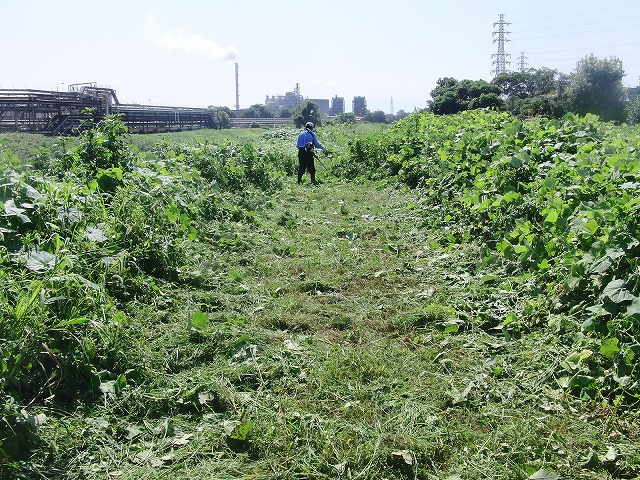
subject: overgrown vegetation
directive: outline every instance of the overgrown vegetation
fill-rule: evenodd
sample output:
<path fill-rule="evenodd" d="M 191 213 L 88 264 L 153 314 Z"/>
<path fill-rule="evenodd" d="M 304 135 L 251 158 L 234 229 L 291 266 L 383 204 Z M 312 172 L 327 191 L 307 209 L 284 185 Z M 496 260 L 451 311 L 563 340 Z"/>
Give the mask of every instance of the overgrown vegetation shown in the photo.
<path fill-rule="evenodd" d="M 32 165 L 0 146 L 0 169 L 3 209 L 0 219 L 1 248 L 0 443 L 1 476 L 8 478 L 565 478 L 588 479 L 635 478 L 640 475 L 638 341 L 638 131 L 582 117 L 522 122 L 507 115 L 480 110 L 446 117 L 415 113 L 391 127 L 365 131 L 351 124 L 324 127 L 317 133 L 334 153 L 318 165 L 325 184 L 299 186 L 294 182 L 296 129 L 271 130 L 244 143 L 199 135 L 130 138 L 116 116 L 107 118 L 77 140 L 39 148 Z"/>
<path fill-rule="evenodd" d="M 502 314 L 490 313 L 481 305 L 473 305 L 470 319 L 484 328 L 518 336 L 547 323 L 559 333 L 570 335 L 577 351 L 566 364 L 560 381 L 578 395 L 594 399 L 602 395 L 616 397 L 616 402 L 635 405 L 640 398 L 640 384 L 632 379 L 637 369 L 640 310 L 637 257 L 640 250 L 640 228 L 637 221 L 640 156 L 637 131 L 600 122 L 593 116 L 523 122 L 504 114 L 477 111 L 449 118 L 418 114 L 400 123 L 385 135 L 359 139 L 351 145 L 351 155 L 337 167 L 349 175 L 395 176 L 403 183 L 420 189 L 421 199 L 417 205 L 428 227 L 446 232 L 442 243 L 450 248 L 479 238 L 485 245 L 481 266 L 499 268 L 500 276 L 490 275 L 486 283 L 495 284 L 496 293 L 518 289 L 524 301 L 518 305 L 505 305 Z"/>

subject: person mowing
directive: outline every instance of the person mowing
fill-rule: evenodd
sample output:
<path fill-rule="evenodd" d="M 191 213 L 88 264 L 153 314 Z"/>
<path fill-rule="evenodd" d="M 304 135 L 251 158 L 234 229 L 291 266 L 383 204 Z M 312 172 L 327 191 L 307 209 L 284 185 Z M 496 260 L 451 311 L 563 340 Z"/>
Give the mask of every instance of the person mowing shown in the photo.
<path fill-rule="evenodd" d="M 307 122 L 305 125 L 305 130 L 298 135 L 297 143 L 299 164 L 298 173 L 298 183 L 302 183 L 302 177 L 307 169 L 311 177 L 311 183 L 315 185 L 317 184 L 315 176 L 316 171 L 314 163 L 314 148 L 320 148 L 326 153 L 328 149 L 319 142 L 313 130 L 314 126 L 312 122 Z"/>

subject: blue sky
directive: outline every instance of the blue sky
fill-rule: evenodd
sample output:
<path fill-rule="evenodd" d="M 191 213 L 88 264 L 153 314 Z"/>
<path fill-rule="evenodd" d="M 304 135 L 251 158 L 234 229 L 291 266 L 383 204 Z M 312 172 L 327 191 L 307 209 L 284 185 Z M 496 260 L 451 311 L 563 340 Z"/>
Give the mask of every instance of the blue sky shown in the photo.
<path fill-rule="evenodd" d="M 492 79 L 492 55 L 498 50 L 492 34 L 501 13 L 508 23 L 505 50 L 511 56 L 508 68 L 515 69 L 522 51 L 530 68 L 548 67 L 570 74 L 580 59 L 591 53 L 601 58 L 620 57 L 627 75 L 622 82 L 629 87 L 640 84 L 640 1 L 620 0 L 526 0 L 446 0 L 330 0 L 310 2 L 275 0 L 0 0 L 3 42 L 0 52 L 0 88 L 67 89 L 68 83 L 93 82 L 116 89 L 120 102 L 162 105 L 198 106 L 219 105 L 235 107 L 235 63 L 239 64 L 240 107 L 264 102 L 265 97 L 292 91 L 297 83 L 304 98 L 344 97 L 349 112 L 353 96 L 365 96 L 370 110 L 390 111 L 392 97 L 394 111 L 425 107 L 438 78 L 448 76 L 460 79 Z"/>

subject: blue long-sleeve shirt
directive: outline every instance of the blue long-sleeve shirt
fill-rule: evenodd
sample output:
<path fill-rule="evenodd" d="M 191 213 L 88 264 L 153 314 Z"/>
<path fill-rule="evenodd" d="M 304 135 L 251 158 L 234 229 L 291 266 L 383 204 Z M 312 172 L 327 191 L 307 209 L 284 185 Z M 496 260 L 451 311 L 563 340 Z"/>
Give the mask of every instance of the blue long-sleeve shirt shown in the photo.
<path fill-rule="evenodd" d="M 301 132 L 298 137 L 297 144 L 297 148 L 304 148 L 308 142 L 312 142 L 314 146 L 323 150 L 327 150 L 318 140 L 315 134 L 309 129 L 305 129 L 305 131 Z"/>

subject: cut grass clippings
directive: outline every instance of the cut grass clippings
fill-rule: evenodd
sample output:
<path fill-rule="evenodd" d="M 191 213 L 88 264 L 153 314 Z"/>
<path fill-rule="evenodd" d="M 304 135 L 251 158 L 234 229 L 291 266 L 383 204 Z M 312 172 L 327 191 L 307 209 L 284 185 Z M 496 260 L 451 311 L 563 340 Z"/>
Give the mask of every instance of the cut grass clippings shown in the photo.
<path fill-rule="evenodd" d="M 84 362 L 61 364 L 69 350 L 50 350 L 63 326 L 35 345 L 34 359 L 45 359 L 51 372 L 28 405 L 3 404 L 7 415 L 21 431 L 5 438 L 28 439 L 33 451 L 10 464 L 13 478 L 146 479 L 462 479 L 600 479 L 637 478 L 640 474 L 638 412 L 607 396 L 576 398 L 563 384 L 569 362 L 588 364 L 594 351 L 574 352 L 577 318 L 551 309 L 542 296 L 530 299 L 532 276 L 509 274 L 506 262 L 486 260 L 486 246 L 455 218 L 437 219 L 438 205 L 432 201 L 441 191 L 393 186 L 383 173 L 369 172 L 385 181 L 337 179 L 319 167 L 320 186 L 298 185 L 284 170 L 292 167 L 292 129 L 265 133 L 272 149 L 251 144 L 262 132 L 234 132 L 236 144 L 217 145 L 225 133 L 199 132 L 178 135 L 135 137 L 132 141 L 144 155 L 117 150 L 125 170 L 131 158 L 144 163 L 125 184 L 116 169 L 100 170 L 101 179 L 117 194 L 100 196 L 86 186 L 81 163 L 57 176 L 79 182 L 66 190 L 51 180 L 53 205 L 42 223 L 66 266 L 87 264 L 82 273 L 104 283 L 104 289 L 78 274 L 53 277 L 41 284 L 11 277 L 18 269 L 6 262 L 2 278 L 13 283 L 1 294 L 16 307 L 5 318 L 28 319 L 48 335 L 40 316 L 53 323 L 68 318 L 74 333 L 63 339 Z M 335 147 L 335 157 L 322 159 L 327 167 L 339 167 L 356 127 L 323 130 L 323 140 Z M 79 197 L 91 207 L 91 229 L 77 228 L 70 218 Z M 373 136 L 350 145 L 364 156 L 357 168 L 366 168 L 375 147 L 384 150 Z M 21 206 L 6 204 L 17 219 L 40 212 L 26 199 Z M 39 379 L 45 365 L 27 362 L 21 373 Z M 81 380 L 56 391 L 56 385 L 74 374 Z M 79 142 L 81 155 L 99 138 L 88 137 Z M 20 163 L 18 158 L 4 151 L 7 167 Z M 4 186 L 8 191 L 23 192 L 17 181 Z M 51 162 L 50 168 L 75 157 L 76 153 Z M 39 270 L 48 268 L 47 256 L 40 256 Z M 36 244 L 40 237 L 30 233 L 24 240 Z M 6 228 L 7 237 L 23 232 Z"/>
<path fill-rule="evenodd" d="M 141 308 L 136 322 L 145 325 L 148 369 L 156 373 L 152 385 L 128 386 L 119 397 L 105 396 L 104 406 L 87 414 L 52 412 L 41 432 L 51 450 L 49 458 L 73 458 L 56 466 L 71 477 L 148 479 L 237 478 L 425 478 L 529 478 L 537 472 L 560 472 L 563 478 L 631 478 L 638 464 L 637 430 L 633 414 L 617 416 L 611 407 L 585 408 L 551 387 L 556 365 L 566 354 L 564 346 L 551 335 L 533 334 L 510 340 L 481 331 L 457 315 L 471 285 L 482 284 L 473 273 L 477 248 L 473 244 L 446 251 L 437 247 L 437 235 L 423 227 L 411 208 L 416 193 L 373 184 L 327 180 L 319 187 L 288 185 L 255 213 L 252 226 L 240 221 L 232 227 L 248 247 L 241 252 L 216 253 L 221 268 L 216 289 L 183 288 L 169 284 L 162 286 L 164 302 L 159 308 Z M 204 312 L 208 325 L 199 331 L 188 327 L 195 312 Z"/>

